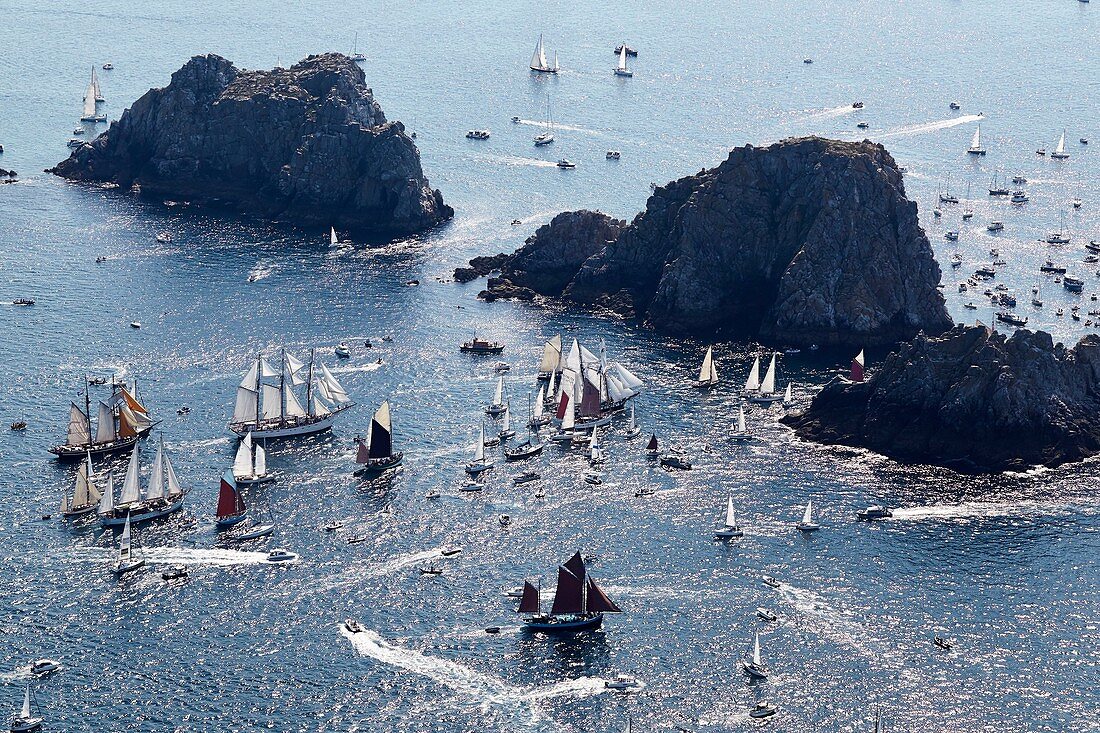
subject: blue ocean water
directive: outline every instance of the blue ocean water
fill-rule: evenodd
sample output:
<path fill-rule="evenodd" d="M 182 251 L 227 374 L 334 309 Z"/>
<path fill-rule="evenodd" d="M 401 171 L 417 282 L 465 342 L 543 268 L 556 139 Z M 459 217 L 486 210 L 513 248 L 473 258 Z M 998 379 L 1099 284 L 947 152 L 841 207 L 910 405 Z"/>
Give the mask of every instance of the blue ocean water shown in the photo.
<path fill-rule="evenodd" d="M 8 590 L 0 601 L 0 707 L 17 708 L 31 658 L 58 657 L 67 669 L 33 688 L 50 730 L 202 730 L 593 731 L 621 729 L 629 715 L 639 730 L 749 730 L 748 707 L 765 697 L 781 711 L 767 726 L 779 731 L 868 730 L 875 706 L 900 730 L 1097 730 L 1100 514 L 1093 463 L 1019 476 L 975 478 L 797 442 L 776 422 L 781 409 L 749 411 L 761 442 L 740 448 L 727 436 L 754 346 L 729 343 L 716 349 L 725 386 L 705 395 L 686 387 L 705 347 L 572 311 L 475 300 L 480 285 L 442 282 L 470 256 L 511 250 L 557 211 L 586 206 L 628 218 L 644 206 L 650 185 L 718 164 L 730 146 L 809 134 L 882 141 L 908 170 L 906 184 L 944 267 L 945 295 L 958 321 L 992 317 L 980 293 L 957 293 L 957 282 L 996 247 L 1007 262 L 997 277 L 1018 293 L 1021 314 L 1069 344 L 1093 329 L 1067 315 L 1100 287 L 1081 244 L 1100 237 L 1096 113 L 1100 106 L 1096 7 L 1070 0 L 996 8 L 978 2 L 701 4 L 686 8 L 627 2 L 604 6 L 321 2 L 280 7 L 254 2 L 104 3 L 0 2 L 5 52 L 0 58 L 0 167 L 19 170 L 21 182 L 0 187 L 0 300 L 35 297 L 34 308 L 11 309 L 0 322 L 0 423 L 26 419 L 26 433 L 0 432 L 0 578 Z M 426 172 L 458 214 L 439 231 L 382 247 L 328 251 L 325 233 L 235 219 L 66 183 L 39 172 L 64 157 L 90 66 L 115 65 L 99 73 L 110 118 L 197 53 L 217 52 L 250 69 L 290 63 L 312 52 L 350 49 L 356 31 L 368 82 L 387 114 L 416 132 Z M 583 459 L 553 449 L 537 461 L 547 498 L 511 486 L 511 476 L 527 467 L 499 465 L 483 494 L 456 492 L 494 378 L 487 361 L 462 357 L 455 347 L 475 330 L 507 341 L 512 401 L 524 412 L 542 341 L 559 331 L 592 347 L 599 340 L 648 383 L 637 410 L 644 429 L 693 447 L 694 471 L 671 475 L 657 469 L 618 431 L 609 436 L 607 482 L 596 490 L 582 482 Z M 68 401 L 81 398 L 84 375 L 137 377 L 189 496 L 185 515 L 138 532 L 154 570 L 116 582 L 109 570 L 114 537 L 50 519 L 74 474 L 44 452 L 63 435 Z M 298 565 L 273 569 L 254 552 L 217 550 L 212 518 L 218 479 L 235 450 L 225 428 L 236 385 L 255 352 L 286 347 L 301 357 L 313 347 L 361 404 L 329 435 L 268 450 L 280 482 L 247 495 L 278 519 L 277 537 L 251 551 L 282 545 L 302 555 Z M 576 642 L 524 637 L 501 590 L 528 578 L 550 583 L 556 565 L 578 549 L 599 558 L 589 569 L 626 612 Z M 406 469 L 388 485 L 365 484 L 352 476 L 353 440 L 381 400 L 390 399 Z M 803 404 L 850 356 L 807 352 L 782 358 L 780 376 Z M 1025 305 L 1047 257 L 1087 278 L 1082 297 L 1044 280 L 1042 310 Z M 773 675 L 765 685 L 746 686 L 736 667 L 758 628 Z M 1026 207 L 989 200 L 984 187 L 995 172 L 1028 177 Z M 746 538 L 726 547 L 709 538 L 728 493 L 746 522 Z M 557 77 L 533 77 L 525 66 L 540 32 L 564 68 Z M 976 217 L 963 225 L 956 205 L 937 223 L 930 209 L 942 189 L 963 197 L 969 183 Z M 447 544 L 465 547 L 439 578 L 423 579 L 416 570 Z M 855 524 L 854 509 L 878 501 L 902 507 L 890 522 Z M 605 692 L 602 680 L 622 671 L 639 675 L 646 688 L 630 696 Z M 559 128 L 550 149 L 531 146 L 549 96 Z M 615 44 L 639 48 L 632 80 L 613 77 Z M 811 497 L 825 529 L 805 539 L 792 526 Z M 192 569 L 187 585 L 166 587 L 155 569 L 182 561 Z M 1033 151 L 1053 147 L 1065 127 L 1071 158 L 1059 164 Z M 1038 241 L 1064 220 L 1072 244 L 1053 249 Z M 965 156 L 979 112 L 988 156 Z M 764 627 L 752 617 L 759 604 L 775 609 L 780 622 Z M 369 630 L 350 640 L 338 624 L 352 615 Z M 356 346 L 351 359 L 337 363 L 331 348 L 343 339 Z M 956 641 L 948 655 L 930 645 L 937 633 Z M 488 142 L 463 138 L 475 126 L 493 130 Z M 330 536 L 319 527 L 339 518 L 346 531 Z M 571 172 L 552 167 L 563 154 L 579 165 Z M 778 591 L 760 585 L 762 572 L 782 580 Z M 945 264 L 954 250 L 966 261 L 957 273 Z M 945 242 L 944 230 L 962 227 L 958 244 Z M 994 218 L 1006 222 L 999 236 L 984 230 Z"/>

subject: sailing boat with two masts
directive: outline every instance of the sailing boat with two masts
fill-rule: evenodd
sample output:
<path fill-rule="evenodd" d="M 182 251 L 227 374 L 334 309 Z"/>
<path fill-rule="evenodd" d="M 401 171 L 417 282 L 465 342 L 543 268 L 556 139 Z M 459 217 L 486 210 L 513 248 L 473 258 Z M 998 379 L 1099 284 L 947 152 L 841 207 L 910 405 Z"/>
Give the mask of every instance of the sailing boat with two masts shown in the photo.
<path fill-rule="evenodd" d="M 96 510 L 102 495 L 93 481 L 92 461 L 90 451 L 78 470 L 75 486 L 72 497 L 67 494 L 62 497 L 61 512 L 63 518 L 73 518 L 91 513 Z"/>
<path fill-rule="evenodd" d="M 776 392 L 776 376 L 777 354 L 773 353 L 769 366 L 764 379 L 760 384 L 759 389 L 756 394 L 749 397 L 750 401 L 755 403 L 768 404 L 782 400 L 782 395 Z"/>
<path fill-rule="evenodd" d="M 134 554 L 132 550 L 132 535 L 130 518 L 128 514 L 125 518 L 119 546 L 119 553 L 115 565 L 114 571 L 117 576 L 121 576 L 145 566 L 145 559 L 140 553 Z"/>
<path fill-rule="evenodd" d="M 401 465 L 403 458 L 403 452 L 393 450 L 393 430 L 390 406 L 385 400 L 374 414 L 365 440 L 359 440 L 355 462 L 363 467 L 356 471 L 356 475 L 376 475 Z"/>
<path fill-rule="evenodd" d="M 99 122 L 106 122 L 106 116 L 98 113 L 96 107 L 96 103 L 102 100 L 98 86 L 98 81 L 94 67 L 92 67 L 91 78 L 84 94 L 82 113 L 79 121 L 96 123 Z"/>
<path fill-rule="evenodd" d="M 316 371 L 312 349 L 308 363 L 302 362 L 283 349 L 280 369 L 274 368 L 260 353 L 239 386 L 229 429 L 242 438 L 251 431 L 255 439 L 284 438 L 309 435 L 331 429 L 337 416 L 355 405 L 342 386 L 322 362 L 319 375 Z M 300 402 L 295 389 L 305 385 L 305 408 Z"/>
<path fill-rule="evenodd" d="M 621 613 L 621 609 L 614 603 L 587 573 L 581 553 L 577 552 L 565 563 L 558 568 L 558 580 L 550 612 L 546 614 L 541 613 L 540 592 L 537 586 L 525 580 L 518 613 L 528 615 L 523 622 L 523 630 L 551 634 L 574 633 L 601 627 L 605 613 Z"/>
<path fill-rule="evenodd" d="M 529 68 L 533 71 L 541 73 L 558 73 L 560 69 L 557 53 L 555 51 L 553 65 L 548 64 L 544 46 L 543 34 L 540 34 L 538 39 L 537 44 L 530 61 Z"/>
<path fill-rule="evenodd" d="M 239 444 L 233 465 L 233 475 L 238 485 L 257 485 L 276 481 L 275 477 L 268 473 L 266 465 L 266 451 L 262 445 L 254 444 L 250 431 Z"/>
<path fill-rule="evenodd" d="M 123 384 L 114 384 L 111 397 L 106 401 L 99 401 L 95 433 L 93 437 L 90 409 L 90 395 L 85 384 L 85 405 L 83 411 L 75 403 L 71 403 L 69 423 L 65 443 L 48 449 L 61 460 L 72 461 L 82 460 L 88 453 L 94 455 L 106 455 L 121 452 L 134 446 L 140 438 L 149 433 L 155 424 L 144 405 L 136 397 L 136 382 L 133 395 Z"/>
<path fill-rule="evenodd" d="M 718 376 L 714 359 L 712 347 L 708 347 L 702 362 L 697 379 L 692 383 L 692 387 L 699 388 L 709 388 L 718 384 Z"/>
<path fill-rule="evenodd" d="M 171 462 L 165 453 L 162 440 L 156 453 L 144 499 L 141 494 L 139 446 L 135 445 L 129 462 L 120 496 L 116 503 L 113 488 L 113 479 L 109 474 L 108 485 L 104 491 L 98 509 L 99 521 L 102 526 L 118 526 L 130 521 L 136 524 L 148 521 L 174 513 L 182 508 L 186 492 L 182 489 Z"/>

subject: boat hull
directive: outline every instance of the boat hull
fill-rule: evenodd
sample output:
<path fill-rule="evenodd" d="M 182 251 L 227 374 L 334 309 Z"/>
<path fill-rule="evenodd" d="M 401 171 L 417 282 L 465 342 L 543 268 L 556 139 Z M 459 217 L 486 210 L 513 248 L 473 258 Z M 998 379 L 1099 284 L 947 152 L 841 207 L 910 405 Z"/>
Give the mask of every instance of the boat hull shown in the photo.
<path fill-rule="evenodd" d="M 552 616 L 531 618 L 524 621 L 523 630 L 530 632 L 555 635 L 560 634 L 572 634 L 602 627 L 603 617 L 602 612 L 590 615 L 562 618 Z"/>
<path fill-rule="evenodd" d="M 114 572 L 116 576 L 122 577 L 121 576 L 139 569 L 145 566 L 146 562 L 144 558 L 121 565 L 116 565 Z"/>
<path fill-rule="evenodd" d="M 466 473 L 472 476 L 475 476 L 493 468 L 493 464 L 489 463 L 483 463 L 481 464 L 468 464 L 465 468 Z"/>
<path fill-rule="evenodd" d="M 504 454 L 507 461 L 518 461 L 537 456 L 543 452 L 544 445 L 540 443 L 537 446 L 513 452 L 507 451 Z"/>
<path fill-rule="evenodd" d="M 84 459 L 89 452 L 94 456 L 109 455 L 126 451 L 132 449 L 140 437 L 149 431 L 145 431 L 137 436 L 122 438 L 109 442 L 78 445 L 60 445 L 50 448 L 49 452 L 53 454 L 61 461 L 79 461 Z"/>
<path fill-rule="evenodd" d="M 75 518 L 93 513 L 97 508 L 97 504 L 91 504 L 80 508 L 70 509 L 62 512 L 62 518 L 69 519 Z"/>
<path fill-rule="evenodd" d="M 327 431 L 331 429 L 337 417 L 344 411 L 352 407 L 355 403 L 349 403 L 332 410 L 329 414 L 322 416 L 309 416 L 292 420 L 273 420 L 249 421 L 229 424 L 229 430 L 241 438 L 251 432 L 254 440 L 261 439 L 276 439 L 300 437 Z"/>
<path fill-rule="evenodd" d="M 393 455 L 385 458 L 371 459 L 359 469 L 355 471 L 355 475 L 362 476 L 375 476 L 402 465 L 403 461 L 403 453 L 397 453 Z"/>
<path fill-rule="evenodd" d="M 274 483 L 277 480 L 275 476 L 269 474 L 261 477 L 243 477 L 235 476 L 234 478 L 239 486 L 257 486 L 270 483 Z"/>
<path fill-rule="evenodd" d="M 99 520 L 102 527 L 120 527 L 124 525 L 128 514 L 132 525 L 136 525 L 167 516 L 183 508 L 184 498 L 181 496 L 175 500 L 161 504 L 149 504 L 145 502 L 141 502 L 123 507 L 116 507 L 111 514 L 100 515 Z"/>

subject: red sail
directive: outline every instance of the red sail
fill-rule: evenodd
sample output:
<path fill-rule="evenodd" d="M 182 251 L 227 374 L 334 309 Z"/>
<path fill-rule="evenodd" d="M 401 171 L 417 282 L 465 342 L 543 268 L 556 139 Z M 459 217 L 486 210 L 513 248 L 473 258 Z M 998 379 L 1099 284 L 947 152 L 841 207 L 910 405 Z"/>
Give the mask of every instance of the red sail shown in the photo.
<path fill-rule="evenodd" d="M 862 350 L 853 360 L 851 364 L 850 375 L 850 381 L 855 382 L 863 382 L 865 377 L 864 360 L 864 354 Z"/>
<path fill-rule="evenodd" d="M 584 589 L 583 578 L 578 577 L 564 567 L 559 567 L 557 586 L 550 614 L 558 615 L 569 614 L 578 614 L 584 612 Z"/>
<path fill-rule="evenodd" d="M 587 581 L 586 610 L 590 612 L 622 612 L 620 608 L 599 588 L 590 576 Z"/>
<path fill-rule="evenodd" d="M 580 552 L 578 550 L 570 559 L 563 564 L 563 567 L 569 571 L 578 578 L 583 581 L 586 574 L 586 570 L 583 559 Z"/>
<path fill-rule="evenodd" d="M 222 477 L 219 493 L 216 515 L 218 519 L 239 515 L 245 511 L 244 502 L 237 489 L 231 470 Z"/>
<path fill-rule="evenodd" d="M 523 587 L 523 592 L 517 613 L 525 613 L 538 614 L 540 611 L 540 606 L 539 589 L 526 580 Z"/>
<path fill-rule="evenodd" d="M 369 451 L 366 441 L 359 441 L 356 458 L 356 463 L 363 464 L 367 464 L 370 458 Z"/>
<path fill-rule="evenodd" d="M 579 411 L 581 416 L 590 417 L 594 417 L 600 415 L 600 389 L 598 385 L 592 383 L 585 374 L 583 381 L 583 393 Z"/>
<path fill-rule="evenodd" d="M 563 391 L 556 413 L 556 418 L 561 421 L 564 417 L 567 409 L 570 409 L 570 395 L 565 391 Z"/>

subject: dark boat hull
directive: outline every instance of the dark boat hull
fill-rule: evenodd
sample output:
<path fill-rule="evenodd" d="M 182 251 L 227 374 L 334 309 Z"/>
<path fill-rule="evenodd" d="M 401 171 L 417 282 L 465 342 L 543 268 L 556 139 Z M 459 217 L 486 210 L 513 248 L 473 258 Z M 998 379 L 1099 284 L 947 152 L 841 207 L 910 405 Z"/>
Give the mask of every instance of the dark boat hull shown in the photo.
<path fill-rule="evenodd" d="M 525 620 L 523 627 L 525 631 L 549 634 L 571 634 L 598 628 L 602 626 L 603 616 L 602 612 L 579 617 L 560 618 L 556 617 L 538 617 Z"/>
<path fill-rule="evenodd" d="M 363 465 L 355 471 L 355 475 L 360 476 L 375 476 L 393 468 L 400 466 L 403 462 L 403 451 L 388 457 L 376 459 L 369 459 L 368 463 Z"/>
<path fill-rule="evenodd" d="M 132 449 L 142 435 L 118 439 L 110 442 L 79 445 L 60 445 L 50 448 L 49 452 L 53 454 L 61 461 L 79 461 L 84 459 L 89 452 L 94 456 L 109 455 L 126 451 Z"/>

